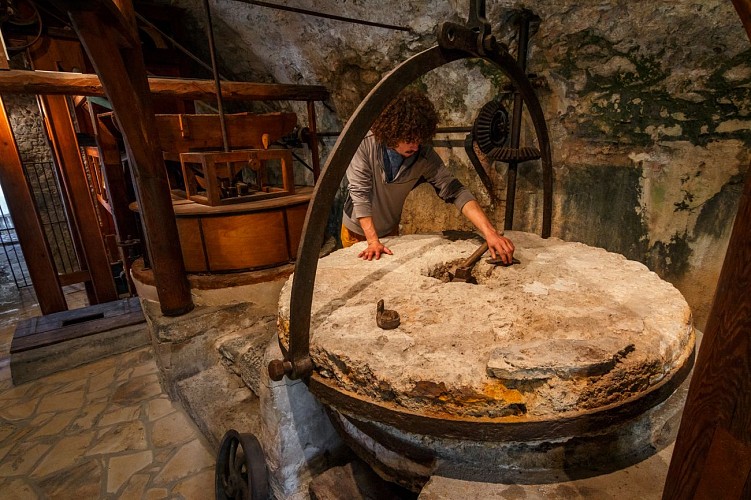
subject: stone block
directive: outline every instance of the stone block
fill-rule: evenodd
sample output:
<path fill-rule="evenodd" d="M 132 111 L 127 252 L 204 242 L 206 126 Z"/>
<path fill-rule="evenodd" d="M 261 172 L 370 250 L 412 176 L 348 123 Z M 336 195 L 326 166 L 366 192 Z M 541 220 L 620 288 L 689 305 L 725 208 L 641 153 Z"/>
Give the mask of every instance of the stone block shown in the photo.
<path fill-rule="evenodd" d="M 190 312 L 181 316 L 171 317 L 162 315 L 159 304 L 151 301 L 143 301 L 142 306 L 153 336 L 159 342 L 184 342 L 199 335 L 214 333 L 225 333 L 243 328 L 247 328 L 253 324 L 257 316 L 254 310 L 254 304 L 246 302 L 231 304 L 224 306 L 198 306 Z"/>

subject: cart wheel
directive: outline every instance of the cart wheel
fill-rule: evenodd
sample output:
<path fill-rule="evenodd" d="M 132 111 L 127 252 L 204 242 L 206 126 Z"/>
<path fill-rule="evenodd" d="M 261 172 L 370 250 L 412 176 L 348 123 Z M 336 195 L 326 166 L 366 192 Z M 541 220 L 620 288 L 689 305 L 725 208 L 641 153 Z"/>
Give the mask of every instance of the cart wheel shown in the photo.
<path fill-rule="evenodd" d="M 252 434 L 240 434 L 234 430 L 228 430 L 224 437 L 217 455 L 215 477 L 215 499 L 220 500 L 266 500 L 268 496 L 268 486 L 265 460 L 262 449 L 256 437 Z"/>

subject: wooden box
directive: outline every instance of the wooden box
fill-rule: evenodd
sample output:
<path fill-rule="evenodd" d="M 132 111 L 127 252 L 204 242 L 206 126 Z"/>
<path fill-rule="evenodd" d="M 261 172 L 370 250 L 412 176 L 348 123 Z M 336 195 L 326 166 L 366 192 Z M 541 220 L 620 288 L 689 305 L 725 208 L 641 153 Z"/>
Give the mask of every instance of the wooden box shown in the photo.
<path fill-rule="evenodd" d="M 206 205 L 213 206 L 253 201 L 294 194 L 294 180 L 291 151 L 284 149 L 252 149 L 230 152 L 192 152 L 179 154 L 185 186 L 186 196 L 189 200 Z M 279 160 L 281 167 L 282 186 L 277 188 L 267 184 L 269 160 Z M 255 181 L 243 182 L 238 180 L 244 170 Z"/>

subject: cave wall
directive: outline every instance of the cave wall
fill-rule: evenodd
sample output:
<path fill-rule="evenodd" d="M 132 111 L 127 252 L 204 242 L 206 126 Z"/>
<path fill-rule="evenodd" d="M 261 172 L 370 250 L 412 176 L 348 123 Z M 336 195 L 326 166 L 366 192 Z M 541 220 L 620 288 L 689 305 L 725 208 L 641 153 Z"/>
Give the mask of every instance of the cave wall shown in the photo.
<path fill-rule="evenodd" d="M 554 166 L 553 236 L 599 246 L 643 262 L 682 291 L 691 305 L 700 328 L 708 314 L 748 165 L 751 118 L 751 64 L 749 43 L 730 1 L 714 0 L 688 2 L 656 1 L 651 2 L 543 0 L 532 3 L 501 0 L 487 3 L 487 15 L 495 35 L 515 53 L 516 29 L 512 22 L 514 9 L 530 8 L 541 20 L 533 26 L 527 69 L 539 77 L 542 85 L 538 92 L 551 134 Z M 463 20 L 469 1 L 377 2 L 358 0 L 310 0 L 289 5 L 411 28 L 406 32 L 351 24 L 230 1 L 211 2 L 220 65 L 244 80 L 325 85 L 333 93 L 330 102 L 318 106 L 319 130 L 339 130 L 369 91 L 390 69 L 410 56 L 435 44 L 438 22 Z M 480 106 L 500 94 L 508 79 L 492 65 L 478 60 L 463 60 L 427 74 L 416 83 L 429 93 L 438 107 L 442 126 L 470 126 Z M 462 149 L 463 134 L 438 134 L 435 145 L 451 170 L 471 189 L 499 227 L 503 225 L 506 164 L 495 163 L 490 173 L 495 187 L 494 198 L 487 194 Z M 411 194 L 402 218 L 403 233 L 469 227 L 452 206 L 443 205 L 426 185 Z M 540 232 L 542 198 L 539 162 L 520 164 L 513 229 Z M 206 54 L 202 1 L 174 0 L 169 3 L 185 9 L 195 51 Z M 522 145 L 536 142 L 525 117 Z M 327 139 L 322 150 L 326 156 L 334 142 Z M 510 95 L 503 97 L 510 112 Z M 303 110 L 284 104 L 303 116 Z"/>

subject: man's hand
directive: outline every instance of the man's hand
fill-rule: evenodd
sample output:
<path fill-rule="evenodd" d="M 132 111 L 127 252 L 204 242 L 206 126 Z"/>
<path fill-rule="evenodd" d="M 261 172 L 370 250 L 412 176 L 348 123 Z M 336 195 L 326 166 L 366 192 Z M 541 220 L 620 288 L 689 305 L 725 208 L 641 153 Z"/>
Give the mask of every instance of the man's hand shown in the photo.
<path fill-rule="evenodd" d="M 367 248 L 358 254 L 359 258 L 370 261 L 374 259 L 379 260 L 381 255 L 384 254 L 393 255 L 392 251 L 381 243 L 377 238 L 375 241 L 369 241 Z"/>
<path fill-rule="evenodd" d="M 492 258 L 499 258 L 505 265 L 511 265 L 515 248 L 512 242 L 497 232 L 476 200 L 471 200 L 464 205 L 461 212 L 478 228 L 485 238 L 488 244 L 489 250 Z"/>
<path fill-rule="evenodd" d="M 504 264 L 509 265 L 512 263 L 513 255 L 515 248 L 512 241 L 494 231 L 487 233 L 486 239 L 489 249 L 492 258 L 500 258 Z"/>

